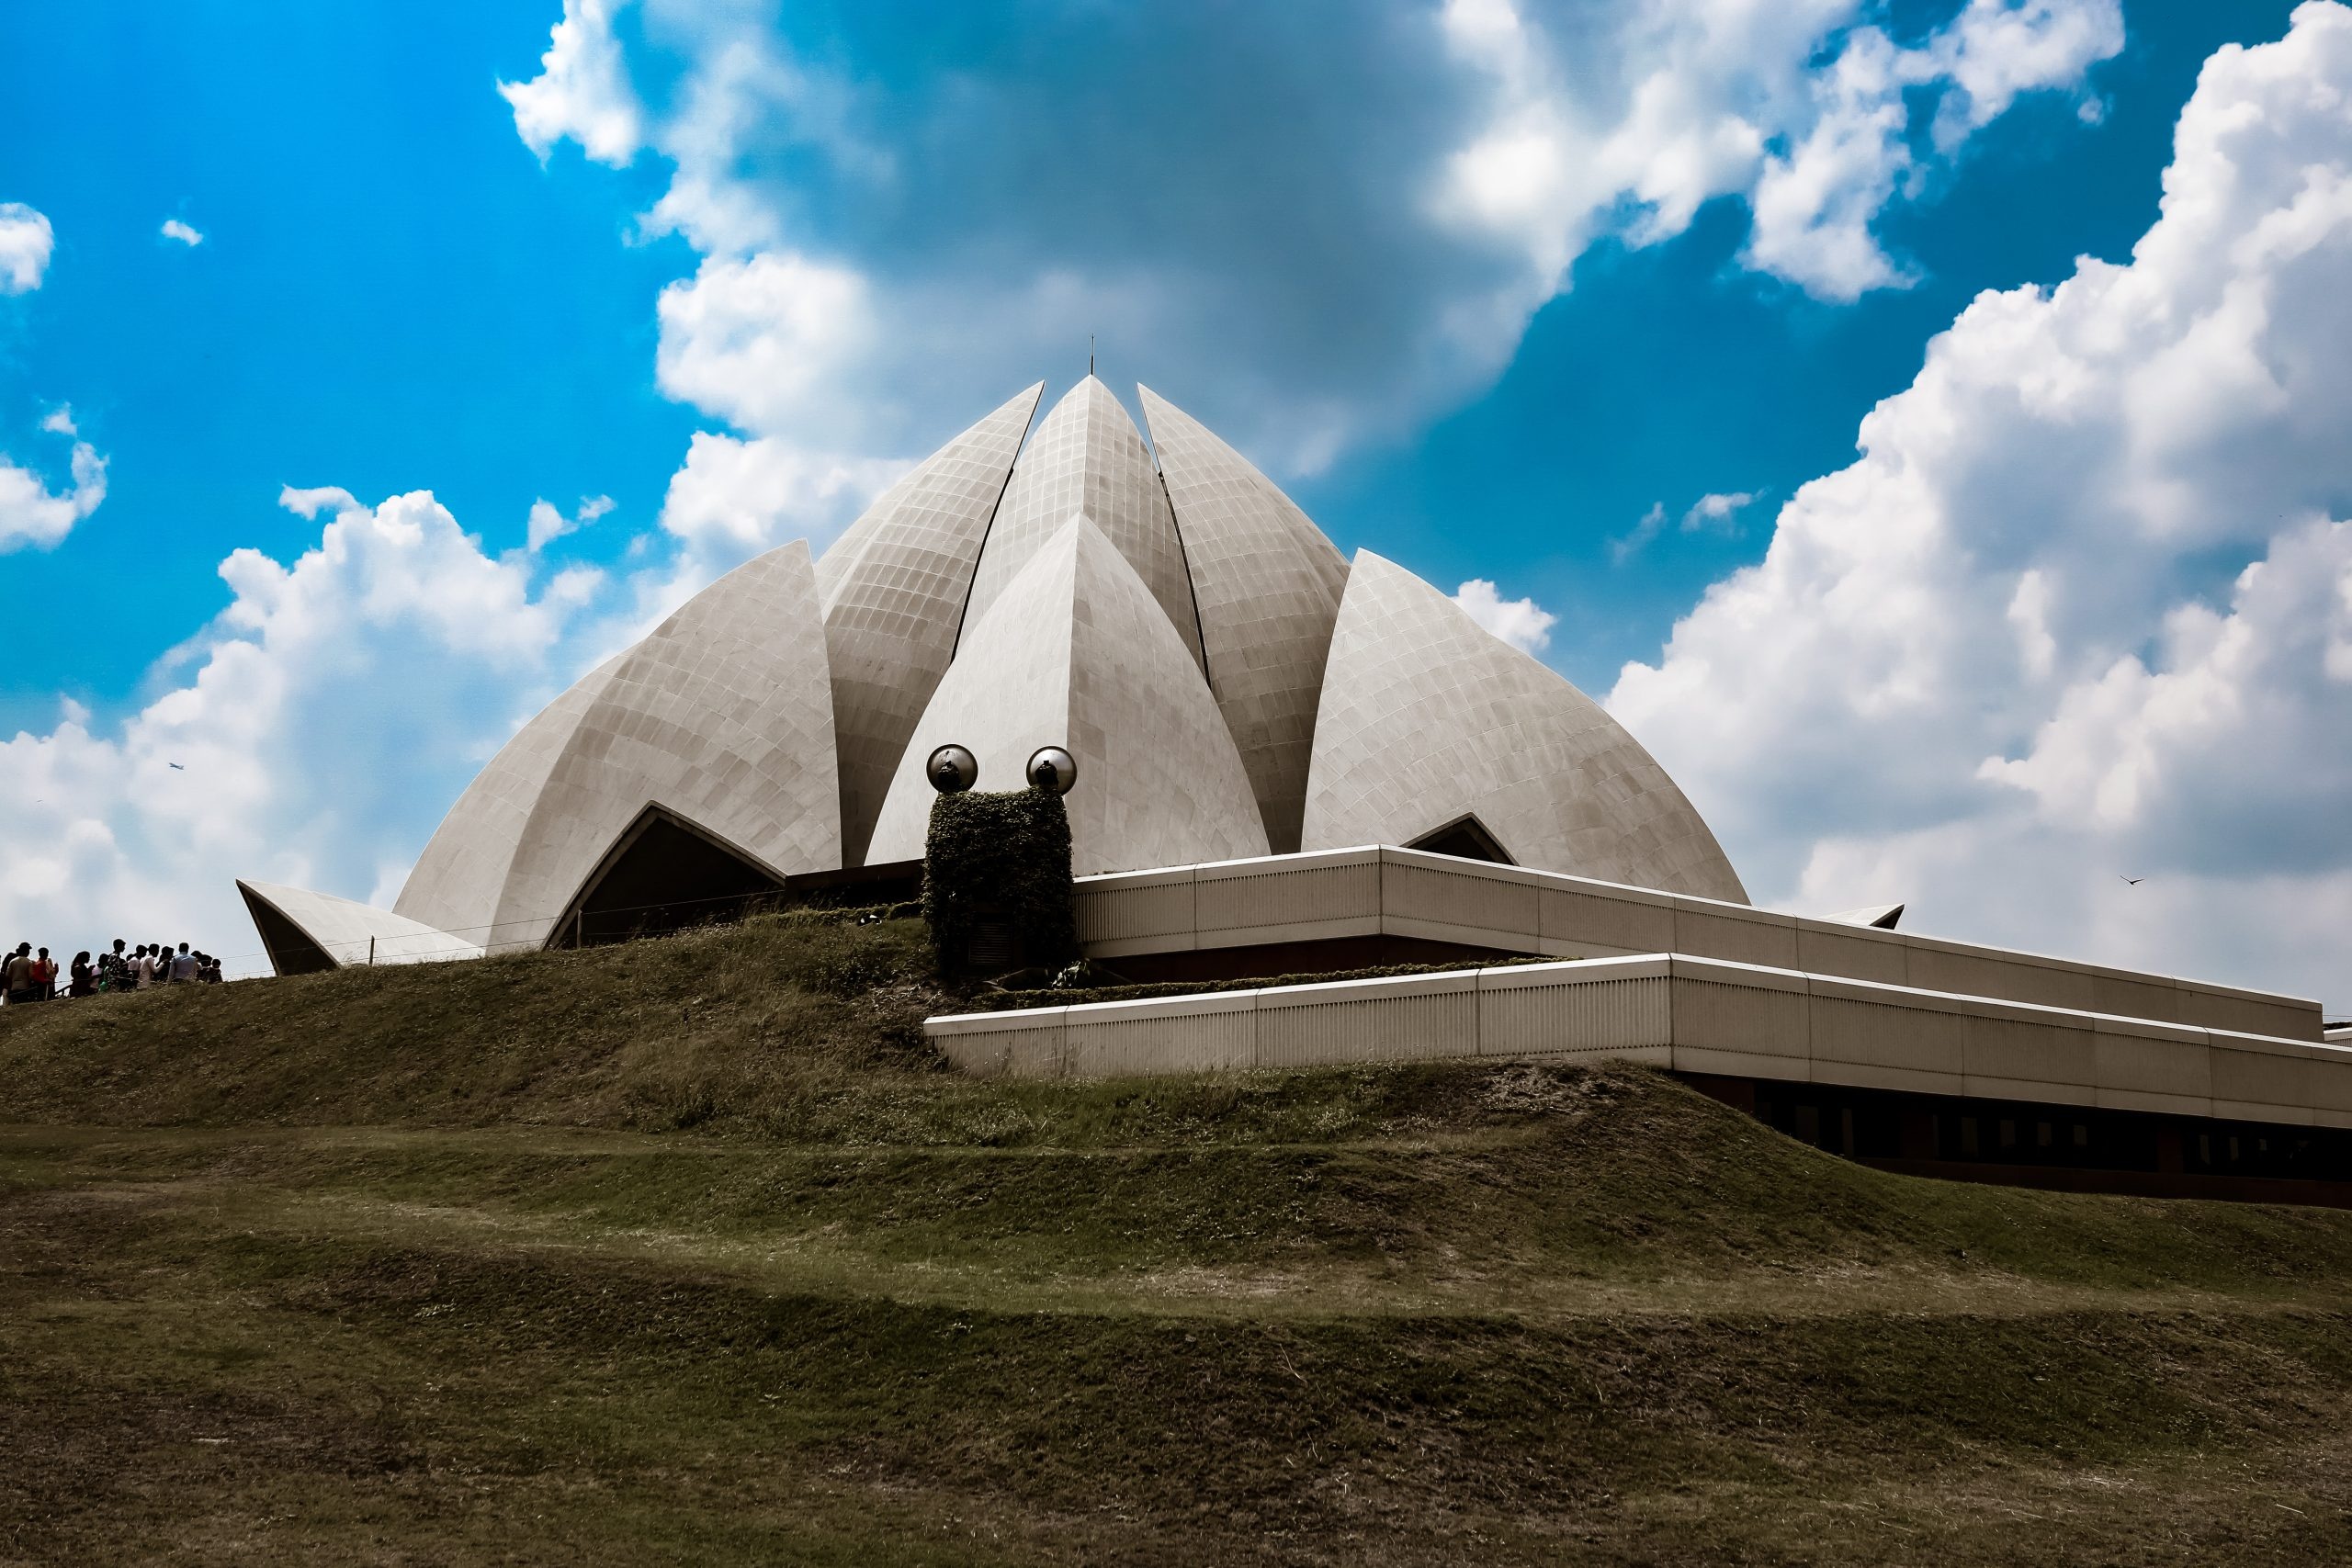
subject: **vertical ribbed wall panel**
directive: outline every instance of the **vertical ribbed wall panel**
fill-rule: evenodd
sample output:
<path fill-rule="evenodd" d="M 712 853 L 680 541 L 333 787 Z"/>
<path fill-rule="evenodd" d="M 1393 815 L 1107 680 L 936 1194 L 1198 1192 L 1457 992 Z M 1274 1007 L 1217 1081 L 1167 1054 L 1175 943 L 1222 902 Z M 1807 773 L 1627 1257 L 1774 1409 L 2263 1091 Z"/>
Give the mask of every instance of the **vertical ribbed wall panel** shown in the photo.
<path fill-rule="evenodd" d="M 1810 1074 L 1809 998 L 1802 988 L 1792 990 L 1690 978 L 1678 972 L 1671 982 L 1676 1069 L 1805 1082 Z"/>
<path fill-rule="evenodd" d="M 1619 980 L 1575 981 L 1564 977 L 1555 983 L 1488 989 L 1480 996 L 1479 1048 L 1481 1055 L 1559 1055 L 1645 1054 L 1636 1058 L 1665 1063 L 1672 1043 L 1669 979 L 1663 974 Z"/>
<path fill-rule="evenodd" d="M 1347 858 L 1290 869 L 1224 872 L 1216 867 L 1202 867 L 1196 876 L 1198 931 L 1203 946 L 1221 945 L 1238 933 L 1272 929 L 1329 927 L 1329 935 L 1377 930 L 1381 912 L 1379 852 L 1367 850 Z"/>
<path fill-rule="evenodd" d="M 1509 867 L 1480 867 L 1476 871 L 1427 863 L 1441 857 L 1383 849 L 1380 890 L 1385 929 L 1417 935 L 1440 935 L 1437 931 L 1415 931 L 1413 927 L 1443 927 L 1443 936 L 1491 941 L 1495 946 L 1523 951 L 1535 949 L 1539 917 L 1539 886 L 1532 879 L 1522 881 L 1510 877 Z"/>
<path fill-rule="evenodd" d="M 1147 942 L 1150 938 L 1190 937 L 1196 928 L 1196 887 L 1189 872 L 1179 880 L 1121 883 L 1096 888 L 1080 880 L 1074 892 L 1079 941 L 1089 945 Z M 1153 942 L 1150 950 L 1162 950 L 1170 944 Z"/>
<path fill-rule="evenodd" d="M 1108 1077 L 1178 1073 L 1249 1070 L 1256 1065 L 1256 1014 L 1244 998 L 1243 1005 L 1222 1011 L 1169 1011 L 1156 1017 L 1088 1021 L 1083 1009 L 1075 1009 L 1066 1032 L 1065 1062 L 1069 1077 Z"/>
<path fill-rule="evenodd" d="M 1258 1065 L 1262 1067 L 1287 1067 L 1363 1061 L 1388 1061 L 1476 1055 L 1477 1049 L 1477 999 L 1473 974 L 1463 976 L 1471 983 L 1448 992 L 1399 995 L 1373 991 L 1323 999 L 1294 1001 L 1261 992 L 1258 1021 Z"/>
<path fill-rule="evenodd" d="M 925 1032 L 956 1067 L 972 1076 L 987 1077 L 1051 1078 L 1069 1076 L 1065 1052 L 1064 1009 L 927 1021 Z"/>
<path fill-rule="evenodd" d="M 1817 990 L 1811 996 L 1809 1049 L 1814 1081 L 1940 1094 L 1962 1093 L 1969 1020 L 1963 1015 L 1935 1010 L 1908 1008 Z M 1841 982 L 1823 981 L 1821 987 L 1838 987 Z"/>

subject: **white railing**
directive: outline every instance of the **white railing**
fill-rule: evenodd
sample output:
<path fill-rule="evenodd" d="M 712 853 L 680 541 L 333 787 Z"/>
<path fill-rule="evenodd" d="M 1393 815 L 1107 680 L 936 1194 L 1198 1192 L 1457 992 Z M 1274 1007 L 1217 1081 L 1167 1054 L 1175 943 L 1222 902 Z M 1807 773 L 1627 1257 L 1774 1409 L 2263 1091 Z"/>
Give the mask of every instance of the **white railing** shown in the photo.
<path fill-rule="evenodd" d="M 1091 1077 L 1284 1068 L 1357 1062 L 1459 1057 L 1631 1060 L 1695 1073 L 2285 1123 L 2352 1127 L 2352 1047 L 1970 996 L 1674 953 L 1542 964 L 929 1019 L 925 1032 L 957 1066 L 981 1076 Z"/>
<path fill-rule="evenodd" d="M 1597 957 L 1669 953 L 2086 1011 L 2317 1042 L 2322 1013 L 2317 1001 L 1842 923 L 1525 868 L 1485 863 L 1392 847 L 1367 847 L 1080 878 L 1077 884 L 1079 935 L 1089 955 L 1114 965 L 1120 956 L 1375 935 L 1418 938 L 1535 956 Z"/>

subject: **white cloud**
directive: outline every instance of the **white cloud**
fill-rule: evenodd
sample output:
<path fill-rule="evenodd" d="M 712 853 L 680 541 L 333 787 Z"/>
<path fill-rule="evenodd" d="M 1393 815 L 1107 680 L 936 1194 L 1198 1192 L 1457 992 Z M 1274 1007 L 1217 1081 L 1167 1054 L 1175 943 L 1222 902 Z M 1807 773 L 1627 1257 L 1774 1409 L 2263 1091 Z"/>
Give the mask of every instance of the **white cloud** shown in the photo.
<path fill-rule="evenodd" d="M 657 304 L 661 330 L 656 375 L 664 392 L 757 432 L 806 431 L 810 423 L 845 434 L 837 401 L 846 373 L 876 335 L 868 287 L 860 274 L 792 254 L 769 252 L 745 259 L 716 258 L 704 263 L 694 278 L 665 287 Z"/>
<path fill-rule="evenodd" d="M 1729 532 L 1736 528 L 1736 516 L 1758 499 L 1756 492 L 1713 492 L 1703 495 L 1685 513 L 1679 526 L 1683 533 L 1713 532 Z"/>
<path fill-rule="evenodd" d="M 632 581 L 639 620 L 649 623 L 666 614 L 699 588 L 746 559 L 794 539 L 806 538 L 817 555 L 884 489 L 910 466 L 900 459 L 845 459 L 774 437 L 747 441 L 705 431 L 693 435 L 686 463 L 670 479 L 660 525 L 676 545 L 676 554 L 664 569 L 643 570 Z"/>
<path fill-rule="evenodd" d="M 1549 629 L 1557 623 L 1558 616 L 1539 607 L 1531 596 L 1505 602 L 1493 581 L 1473 580 L 1461 583 L 1453 601 L 1486 631 L 1532 655 L 1549 646 Z"/>
<path fill-rule="evenodd" d="M 184 221 L 175 218 L 164 220 L 159 231 L 161 236 L 176 242 L 192 248 L 204 243 L 205 237 L 201 232 Z"/>
<path fill-rule="evenodd" d="M 2352 487 L 2352 8 L 2307 3 L 2283 41 L 2216 53 L 2180 118 L 2160 217 L 2122 265 L 2085 259 L 2061 286 L 1982 295 L 1930 347 L 1919 378 L 1863 421 L 1859 462 L 1804 487 L 1782 510 L 1764 561 L 1716 583 L 1675 631 L 1658 664 L 1627 666 L 1610 705 L 1656 750 L 1717 826 L 1759 896 L 1819 909 L 1904 897 L 1929 930 L 2352 998 L 2352 525 L 2344 519 Z"/>
<path fill-rule="evenodd" d="M 28 293 L 40 286 L 53 249 L 53 231 L 48 217 L 24 203 L 0 201 L 0 295 Z"/>
<path fill-rule="evenodd" d="M 81 441 L 69 407 L 61 406 L 44 417 L 40 425 L 44 432 L 74 438 L 68 460 L 71 486 L 62 493 L 52 491 L 41 476 L 0 456 L 0 554 L 24 547 L 44 547 L 55 545 L 104 501 L 107 491 L 107 460 L 88 442 Z"/>
<path fill-rule="evenodd" d="M 615 31 L 625 0 L 568 0 L 537 78 L 504 86 L 522 139 L 544 156 L 562 138 L 615 165 L 650 151 L 670 164 L 668 189 L 639 220 L 641 234 L 681 234 L 705 256 L 698 273 L 663 291 L 659 363 L 663 391 L 737 427 L 850 465 L 918 453 L 1102 330 L 1107 375 L 1140 370 L 1280 474 L 1313 473 L 1372 433 L 1407 431 L 1492 379 L 1582 250 L 1611 234 L 1645 244 L 1679 233 L 1712 196 L 1748 198 L 1758 219 L 1749 263 L 1838 298 L 1901 277 L 1870 231 L 1874 218 L 2024 92 L 2078 90 L 2088 66 L 2120 47 L 2117 0 L 1973 0 L 1955 20 L 1903 47 L 1874 25 L 1876 0 L 1633 0 L 1539 12 L 1514 0 L 1449 0 L 1440 14 L 1397 0 L 1380 17 L 1329 0 L 1216 32 L 1216 56 L 1174 15 L 1083 7 L 1035 59 L 991 53 L 926 61 L 903 83 L 860 69 L 859 40 L 735 0 L 668 0 L 635 10 L 636 37 Z M 1191 73 L 1256 86 L 1168 101 L 1159 85 Z"/>
<path fill-rule="evenodd" d="M 527 517 L 526 549 L 536 554 L 556 539 L 575 532 L 609 513 L 616 505 L 609 497 L 600 495 L 593 498 L 583 498 L 573 514 L 568 518 L 556 507 L 543 499 L 535 500 Z"/>
<path fill-rule="evenodd" d="M 1756 492 L 1726 492 L 1705 494 L 1683 513 L 1676 528 L 1682 534 L 1731 534 L 1738 532 L 1737 516 L 1758 498 Z M 1610 542 L 1612 561 L 1621 564 L 1632 558 L 1666 530 L 1669 517 L 1662 502 L 1654 503 L 1630 532 Z"/>
<path fill-rule="evenodd" d="M 536 584 L 528 558 L 492 558 L 426 491 L 390 498 L 371 508 L 332 490 L 288 491 L 286 504 L 307 517 L 328 513 L 315 545 L 288 564 L 241 548 L 220 565 L 232 602 L 189 649 L 194 673 L 108 732 L 71 703 L 53 729 L 0 742 L 0 797 L 11 802 L 11 854 L 0 860 L 0 928 L 69 952 L 112 938 L 182 941 L 264 967 L 232 882 L 239 875 L 388 901 L 442 810 L 516 723 L 601 651 L 591 605 L 598 574 L 573 570 Z"/>
<path fill-rule="evenodd" d="M 518 130 L 527 145 L 544 160 L 560 140 L 573 139 L 590 159 L 617 168 L 633 161 L 642 136 L 641 115 L 611 23 L 618 6 L 608 0 L 565 0 L 564 16 L 551 29 L 550 45 L 541 60 L 541 74 L 526 83 L 501 83 L 498 89 L 511 106 Z"/>
<path fill-rule="evenodd" d="M 1609 542 L 1612 561 L 1622 564 L 1645 548 L 1666 529 L 1668 514 L 1663 502 L 1654 502 L 1631 531 Z"/>
<path fill-rule="evenodd" d="M 1624 203 L 1637 209 L 1627 236 L 1645 244 L 1680 233 L 1708 198 L 1744 196 L 1755 219 L 1746 263 L 1836 300 L 1905 280 L 1871 231 L 1873 220 L 1916 175 L 1912 99 L 1932 97 L 1931 148 L 1944 158 L 2028 91 L 2078 89 L 2089 66 L 2120 51 L 2124 38 L 2118 0 L 1977 0 L 1916 45 L 1899 45 L 1874 23 L 1878 8 L 1850 0 L 1789 0 L 1774 6 L 1694 0 L 1591 8 L 1535 22 L 1516 0 L 1448 0 L 1442 19 L 1450 46 L 1492 83 L 1487 124 L 1450 163 L 1437 197 L 1440 213 L 1515 244 L 1529 265 L 1514 313 L 1521 317 L 1563 287 L 1567 268 L 1594 238 L 1620 224 Z"/>

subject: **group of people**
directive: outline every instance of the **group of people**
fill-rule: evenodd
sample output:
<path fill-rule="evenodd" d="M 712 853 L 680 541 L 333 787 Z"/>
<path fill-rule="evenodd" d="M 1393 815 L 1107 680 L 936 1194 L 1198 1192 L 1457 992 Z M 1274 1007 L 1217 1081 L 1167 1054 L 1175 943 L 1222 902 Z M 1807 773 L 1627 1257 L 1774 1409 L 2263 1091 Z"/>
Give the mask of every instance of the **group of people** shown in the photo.
<path fill-rule="evenodd" d="M 175 951 L 169 943 L 141 944 L 127 953 L 124 940 L 116 938 L 110 951 L 99 954 L 95 962 L 87 950 L 76 953 L 66 972 L 64 997 L 79 998 L 177 984 L 216 984 L 222 980 L 220 961 L 179 942 Z M 58 998 L 60 968 L 46 947 L 36 949 L 28 942 L 21 942 L 0 964 L 5 973 L 5 1004 L 18 1005 Z"/>

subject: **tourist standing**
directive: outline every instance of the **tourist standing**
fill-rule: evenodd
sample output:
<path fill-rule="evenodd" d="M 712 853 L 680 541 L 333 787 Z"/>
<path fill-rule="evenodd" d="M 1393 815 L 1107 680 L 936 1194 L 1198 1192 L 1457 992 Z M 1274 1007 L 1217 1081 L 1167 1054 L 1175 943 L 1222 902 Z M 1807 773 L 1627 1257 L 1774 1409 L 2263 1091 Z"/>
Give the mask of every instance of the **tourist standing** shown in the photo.
<path fill-rule="evenodd" d="M 183 942 L 178 944 L 177 953 L 170 959 L 170 981 L 175 984 L 194 983 L 198 976 L 198 961 L 191 952 L 188 943 Z"/>
<path fill-rule="evenodd" d="M 5 964 L 5 1002 L 9 1005 L 23 1005 L 33 1000 L 33 964 L 29 942 L 21 942 L 13 953 L 9 954 Z"/>
<path fill-rule="evenodd" d="M 100 954 L 97 964 L 99 991 L 109 994 L 132 988 L 133 979 L 130 960 L 125 956 L 125 942 L 119 938 L 113 941 L 110 950 Z"/>
<path fill-rule="evenodd" d="M 141 943 L 137 949 L 133 965 L 135 988 L 141 991 L 151 988 L 156 984 L 156 962 L 149 944 Z"/>
<path fill-rule="evenodd" d="M 98 976 L 88 951 L 84 949 L 75 955 L 70 967 L 68 995 L 69 998 L 80 998 L 96 995 Z"/>
<path fill-rule="evenodd" d="M 34 962 L 33 979 L 36 1000 L 55 999 L 58 965 L 51 957 L 49 950 L 45 946 L 39 949 Z"/>

